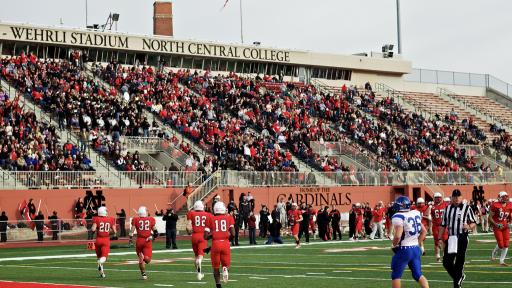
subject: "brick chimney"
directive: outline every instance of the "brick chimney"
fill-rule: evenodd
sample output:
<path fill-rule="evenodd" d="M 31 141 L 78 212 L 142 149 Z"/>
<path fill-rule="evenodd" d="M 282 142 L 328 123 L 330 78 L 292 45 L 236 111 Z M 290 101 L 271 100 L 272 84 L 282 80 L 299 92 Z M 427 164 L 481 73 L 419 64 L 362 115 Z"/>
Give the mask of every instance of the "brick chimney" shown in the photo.
<path fill-rule="evenodd" d="M 158 0 L 153 3 L 154 8 L 153 25 L 153 35 L 169 36 L 173 36 L 173 30 L 172 7 L 172 1 Z"/>

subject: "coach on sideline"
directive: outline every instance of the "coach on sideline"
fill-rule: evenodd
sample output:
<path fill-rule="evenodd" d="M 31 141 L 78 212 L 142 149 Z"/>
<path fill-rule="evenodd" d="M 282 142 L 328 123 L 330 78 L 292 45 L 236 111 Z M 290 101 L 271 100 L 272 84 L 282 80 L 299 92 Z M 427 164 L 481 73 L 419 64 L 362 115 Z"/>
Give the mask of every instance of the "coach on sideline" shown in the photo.
<path fill-rule="evenodd" d="M 453 280 L 453 287 L 462 287 L 462 283 L 466 277 L 464 270 L 465 256 L 469 240 L 468 233 L 473 229 L 476 224 L 474 213 L 471 208 L 467 203 L 463 203 L 462 199 L 461 190 L 455 189 L 452 193 L 451 205 L 447 206 L 445 209 L 440 230 L 439 235 L 443 235 L 445 229 L 448 229 L 449 240 L 443 243 L 445 247 L 444 248 L 443 265 Z"/>

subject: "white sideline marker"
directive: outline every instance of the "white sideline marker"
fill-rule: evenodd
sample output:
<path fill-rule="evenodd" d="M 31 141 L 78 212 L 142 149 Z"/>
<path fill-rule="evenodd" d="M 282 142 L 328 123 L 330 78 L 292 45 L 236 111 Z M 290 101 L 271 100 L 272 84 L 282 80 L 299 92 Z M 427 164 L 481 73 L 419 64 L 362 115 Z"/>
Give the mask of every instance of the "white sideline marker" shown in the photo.
<path fill-rule="evenodd" d="M 322 272 L 316 273 L 311 272 L 309 273 L 305 273 L 308 275 L 324 275 L 326 274 Z"/>
<path fill-rule="evenodd" d="M 174 287 L 174 285 L 170 284 L 154 284 L 154 286 L 165 287 Z"/>
<path fill-rule="evenodd" d="M 189 284 L 197 284 L 202 285 L 207 283 L 205 282 L 186 282 Z"/>
<path fill-rule="evenodd" d="M 268 278 L 260 277 L 256 277 L 252 276 L 254 277 L 248 277 L 249 279 L 264 280 L 268 280 Z"/>

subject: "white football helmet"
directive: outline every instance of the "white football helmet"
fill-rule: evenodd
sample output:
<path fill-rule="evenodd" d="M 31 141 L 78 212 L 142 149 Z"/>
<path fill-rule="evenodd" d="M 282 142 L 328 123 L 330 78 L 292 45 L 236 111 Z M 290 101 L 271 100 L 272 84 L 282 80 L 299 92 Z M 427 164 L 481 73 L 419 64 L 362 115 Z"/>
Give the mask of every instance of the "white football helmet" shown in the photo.
<path fill-rule="evenodd" d="M 101 217 L 107 216 L 108 212 L 107 214 L 107 208 L 104 206 L 100 207 L 98 209 L 98 216 L 103 216 Z"/>
<path fill-rule="evenodd" d="M 215 203 L 214 207 L 213 211 L 214 209 L 214 214 L 226 214 L 226 208 L 224 203 L 219 201 L 220 202 Z"/>
<path fill-rule="evenodd" d="M 440 197 L 441 198 L 442 198 L 442 194 L 439 192 L 435 192 L 434 194 L 434 198 Z"/>
<path fill-rule="evenodd" d="M 148 214 L 147 209 L 145 206 L 141 206 L 140 208 L 139 206 L 138 212 L 138 216 L 141 217 L 147 217 Z"/>
<path fill-rule="evenodd" d="M 356 203 L 355 205 L 356 207 L 360 207 L 362 205 L 360 203 Z"/>
<path fill-rule="evenodd" d="M 444 202 L 451 202 L 451 198 L 449 197 L 445 197 L 444 200 Z"/>
<path fill-rule="evenodd" d="M 196 201 L 193 206 L 193 210 L 198 211 L 204 211 L 204 205 L 202 201 Z"/>
<path fill-rule="evenodd" d="M 416 200 L 417 204 L 424 204 L 425 202 L 425 200 L 424 199 L 420 197 L 421 198 L 417 198 L 417 202 Z"/>
<path fill-rule="evenodd" d="M 501 191 L 500 193 L 499 191 L 498 198 L 500 202 L 507 202 L 509 201 L 508 197 L 509 199 L 507 192 L 503 191 Z"/>

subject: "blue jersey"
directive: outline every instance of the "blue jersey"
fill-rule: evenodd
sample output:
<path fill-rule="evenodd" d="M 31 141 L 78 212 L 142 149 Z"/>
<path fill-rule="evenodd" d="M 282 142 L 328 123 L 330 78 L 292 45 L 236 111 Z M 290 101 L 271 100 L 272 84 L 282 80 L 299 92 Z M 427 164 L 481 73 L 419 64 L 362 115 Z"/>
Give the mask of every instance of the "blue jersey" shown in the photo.
<path fill-rule="evenodd" d="M 403 226 L 403 231 L 399 247 L 394 249 L 395 254 L 392 259 L 391 266 L 392 271 L 391 278 L 393 279 L 400 279 L 405 268 L 409 265 L 413 277 L 417 282 L 422 275 L 421 266 L 421 250 L 419 246 L 418 238 L 421 233 L 421 213 L 415 209 L 411 211 L 403 212 L 398 212 L 392 216 L 392 225 L 397 226 Z"/>
<path fill-rule="evenodd" d="M 416 210 L 404 212 L 398 212 L 392 216 L 392 225 L 397 226 L 403 226 L 403 232 L 401 241 L 399 242 L 399 246 L 419 246 L 418 239 L 421 232 L 421 221 L 422 217 L 420 212 Z"/>

